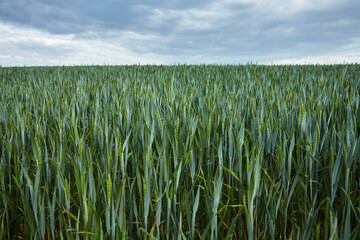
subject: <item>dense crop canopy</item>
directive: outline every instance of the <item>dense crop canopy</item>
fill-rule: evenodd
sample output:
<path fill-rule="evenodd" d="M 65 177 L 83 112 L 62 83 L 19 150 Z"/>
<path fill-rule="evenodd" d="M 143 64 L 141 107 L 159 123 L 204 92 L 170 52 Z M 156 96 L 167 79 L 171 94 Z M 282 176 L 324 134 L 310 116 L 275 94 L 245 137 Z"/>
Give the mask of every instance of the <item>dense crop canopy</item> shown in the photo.
<path fill-rule="evenodd" d="M 360 65 L 263 66 L 250 64 L 241 66 L 180 65 L 174 66 L 101 66 L 0 68 L 0 239 L 16 238 L 33 239 L 53 238 L 112 239 L 118 238 L 221 239 L 360 239 L 360 110 Z"/>

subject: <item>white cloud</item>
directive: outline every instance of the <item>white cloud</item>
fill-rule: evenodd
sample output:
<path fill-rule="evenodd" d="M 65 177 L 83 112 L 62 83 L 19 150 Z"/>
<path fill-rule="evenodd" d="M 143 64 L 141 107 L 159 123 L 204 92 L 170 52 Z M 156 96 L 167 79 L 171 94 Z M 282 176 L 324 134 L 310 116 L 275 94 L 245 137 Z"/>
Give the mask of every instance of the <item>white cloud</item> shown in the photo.
<path fill-rule="evenodd" d="M 344 2 L 329 0 L 318 0 L 310 1 L 298 0 L 286 1 L 254 0 L 221 0 L 192 8 L 178 9 L 144 6 L 135 6 L 134 10 L 141 20 L 126 28 L 108 28 L 100 29 L 99 27 L 85 28 L 78 33 L 68 34 L 54 34 L 33 28 L 24 28 L 0 22 L 0 66 L 43 65 L 117 64 L 168 64 L 185 63 L 189 64 L 216 63 L 240 63 L 255 62 L 267 64 L 278 63 L 329 63 L 360 62 L 360 44 L 359 31 L 352 27 L 358 25 L 359 21 L 357 17 L 351 14 L 332 17 L 330 10 L 325 20 L 318 21 L 317 14 L 307 15 L 313 18 L 293 17 L 312 10 L 333 9 Z"/>
<path fill-rule="evenodd" d="M 315 54 L 308 56 L 304 56 L 300 57 L 296 56 L 293 56 L 289 58 L 284 58 L 282 59 L 278 57 L 276 61 L 268 62 L 266 63 L 283 64 L 333 64 L 356 63 L 360 63 L 360 37 L 352 39 L 350 44 L 345 45 L 334 51 L 332 51 L 326 54 Z"/>
<path fill-rule="evenodd" d="M 168 24 L 172 24 L 171 27 L 173 31 L 202 31 L 211 30 L 223 24 L 223 21 L 227 19 L 233 15 L 233 13 L 223 5 L 219 5 L 215 3 L 210 3 L 210 4 L 196 8 L 182 9 L 180 10 L 176 9 L 154 8 L 147 6 L 142 5 L 136 7 L 137 11 L 145 12 L 148 13 L 145 24 L 151 28 L 156 28 L 156 29 L 167 26 Z"/>
<path fill-rule="evenodd" d="M 123 32 L 109 32 L 103 37 L 96 37 L 88 39 L 75 37 L 75 34 L 53 34 L 33 29 L 20 28 L 5 24 L 0 24 L 0 64 L 4 66 L 21 65 L 66 65 L 89 64 L 134 64 L 138 63 L 147 64 L 157 64 L 166 62 L 166 56 L 159 55 L 152 53 L 136 53 L 130 49 L 129 45 L 136 43 L 140 45 L 146 45 L 147 40 L 151 42 L 157 37 L 154 35 L 145 35 L 134 32 L 125 31 Z"/>
<path fill-rule="evenodd" d="M 258 10 L 265 11 L 270 13 L 294 14 L 300 12 L 311 10 L 315 10 L 333 8 L 334 6 L 341 5 L 347 2 L 348 0 L 339 1 L 331 0 L 223 0 L 218 3 L 226 5 L 243 4 L 249 4 L 253 6 Z"/>
<path fill-rule="evenodd" d="M 199 31 L 214 30 L 214 28 L 224 25 L 235 24 L 233 21 L 243 22 L 245 24 L 249 22 L 247 18 L 242 16 L 242 11 L 246 10 L 246 16 L 254 16 L 252 20 L 259 22 L 266 22 L 269 18 L 273 20 L 279 19 L 292 18 L 303 12 L 318 10 L 327 10 L 346 3 L 348 0 L 339 1 L 331 0 L 271 0 L 222 0 L 220 1 L 213 1 L 195 8 L 180 9 L 158 8 L 152 8 L 151 6 L 139 5 L 133 8 L 138 12 L 146 12 L 149 14 L 145 24 L 152 28 L 161 28 L 171 24 L 172 30 L 189 31 L 194 30 Z"/>

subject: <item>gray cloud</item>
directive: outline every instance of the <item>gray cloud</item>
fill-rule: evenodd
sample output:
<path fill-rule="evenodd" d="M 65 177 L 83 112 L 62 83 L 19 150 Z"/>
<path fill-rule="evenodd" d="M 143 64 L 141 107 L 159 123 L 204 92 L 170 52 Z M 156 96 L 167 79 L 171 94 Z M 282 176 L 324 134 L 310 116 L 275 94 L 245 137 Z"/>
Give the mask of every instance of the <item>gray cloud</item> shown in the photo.
<path fill-rule="evenodd" d="M 4 1 L 0 6 L 0 19 L 7 22 L 40 29 L 54 33 L 66 33 L 86 31 L 82 26 L 90 25 L 96 23 L 96 21 L 85 16 L 78 15 L 76 9 L 71 9 L 63 7 L 46 4 L 40 1 L 20 0 L 13 0 L 11 1 Z"/>
<path fill-rule="evenodd" d="M 110 0 L 103 1 L 59 0 L 52 1 L 38 0 L 3 0 L 0 5 L 0 64 L 26 62 L 26 55 L 22 52 L 30 52 L 38 57 L 38 64 L 58 61 L 71 64 L 112 62 L 122 64 L 129 62 L 158 63 L 176 63 L 180 62 L 193 63 L 244 63 L 250 61 L 258 61 L 264 63 L 290 61 L 322 61 L 360 61 L 359 41 L 360 37 L 360 16 L 360 2 L 355 0 L 336 1 L 332 0 L 291 0 L 287 1 L 275 0 L 253 0 L 185 1 L 152 1 L 140 0 L 129 2 Z M 19 40 L 20 35 L 23 40 Z"/>

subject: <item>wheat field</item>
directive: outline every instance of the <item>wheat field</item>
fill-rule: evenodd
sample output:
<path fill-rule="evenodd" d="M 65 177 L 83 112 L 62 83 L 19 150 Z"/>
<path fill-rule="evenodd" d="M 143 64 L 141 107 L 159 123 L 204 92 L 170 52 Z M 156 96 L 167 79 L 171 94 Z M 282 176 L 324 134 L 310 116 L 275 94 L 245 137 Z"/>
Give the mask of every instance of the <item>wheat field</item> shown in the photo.
<path fill-rule="evenodd" d="M 360 233 L 360 65 L 298 65 L 268 66 L 249 64 L 245 65 L 183 65 L 161 66 L 143 65 L 121 66 L 23 67 L 0 68 L 0 239 L 251 239 L 360 239 Z"/>

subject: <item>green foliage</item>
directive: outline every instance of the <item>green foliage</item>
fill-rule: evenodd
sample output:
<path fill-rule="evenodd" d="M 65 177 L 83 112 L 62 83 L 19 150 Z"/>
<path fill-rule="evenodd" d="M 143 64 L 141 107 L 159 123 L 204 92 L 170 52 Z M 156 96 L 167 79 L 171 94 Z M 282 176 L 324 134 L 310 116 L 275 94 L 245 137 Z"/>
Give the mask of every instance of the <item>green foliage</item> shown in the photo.
<path fill-rule="evenodd" d="M 0 68 L 0 239 L 76 239 L 290 239 L 360 239 L 360 123 L 360 65 L 265 66 L 248 64 L 235 66 L 196 65 L 154 66 L 101 66 Z"/>

